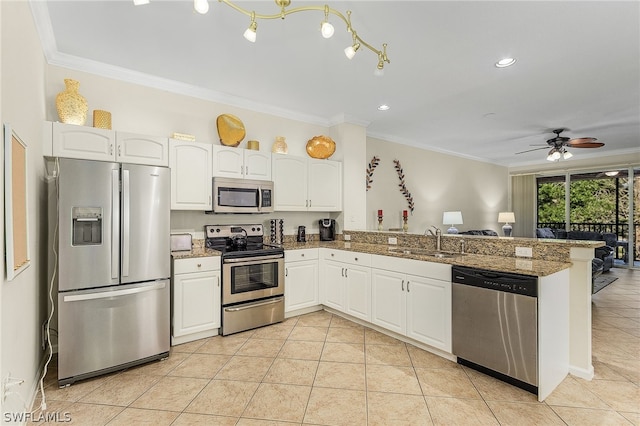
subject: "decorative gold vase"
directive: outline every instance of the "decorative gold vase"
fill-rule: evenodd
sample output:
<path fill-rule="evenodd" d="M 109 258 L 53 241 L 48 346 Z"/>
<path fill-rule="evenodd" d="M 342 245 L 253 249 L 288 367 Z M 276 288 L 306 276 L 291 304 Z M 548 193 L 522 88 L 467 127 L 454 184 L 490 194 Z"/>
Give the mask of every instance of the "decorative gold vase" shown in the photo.
<path fill-rule="evenodd" d="M 56 99 L 56 107 L 61 122 L 69 124 L 84 125 L 86 121 L 88 109 L 88 105 L 86 99 L 78 93 L 79 86 L 79 82 L 72 79 L 65 79 L 64 81 L 66 86 L 65 90 L 57 94 Z"/>
<path fill-rule="evenodd" d="M 272 147 L 272 152 L 275 153 L 287 154 L 288 152 L 288 148 L 285 139 L 285 137 L 281 136 L 277 136 L 275 141 Z"/>

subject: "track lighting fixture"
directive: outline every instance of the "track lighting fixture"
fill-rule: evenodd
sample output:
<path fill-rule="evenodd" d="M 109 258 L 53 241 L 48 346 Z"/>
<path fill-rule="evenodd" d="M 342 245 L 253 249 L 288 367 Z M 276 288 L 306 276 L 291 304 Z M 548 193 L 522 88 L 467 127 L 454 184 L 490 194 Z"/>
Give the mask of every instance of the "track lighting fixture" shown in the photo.
<path fill-rule="evenodd" d="M 194 10 L 199 13 L 201 14 L 205 14 L 207 13 L 209 9 L 209 5 L 207 0 L 194 0 Z"/>
<path fill-rule="evenodd" d="M 223 3 L 240 13 L 251 17 L 251 23 L 244 33 L 244 37 L 251 42 L 255 42 L 257 37 L 257 19 L 285 19 L 285 17 L 293 13 L 311 11 L 319 11 L 324 12 L 324 19 L 321 23 L 321 33 L 324 38 L 331 38 L 335 32 L 335 28 L 329 21 L 329 14 L 334 15 L 340 19 L 345 23 L 347 32 L 351 33 L 353 41 L 351 45 L 344 49 L 345 55 L 351 60 L 362 45 L 374 53 L 378 58 L 377 66 L 373 73 L 376 75 L 384 75 L 384 63 L 390 63 L 386 51 L 386 44 L 383 44 L 383 49 L 379 50 L 369 44 L 361 38 L 351 26 L 351 11 L 347 11 L 345 16 L 341 12 L 326 5 L 320 6 L 303 6 L 286 9 L 291 4 L 291 0 L 274 0 L 276 4 L 280 9 L 279 13 L 275 14 L 258 14 L 254 11 L 250 11 L 236 4 L 229 0 L 218 0 L 219 3 Z M 198 13 L 205 14 L 209 11 L 209 5 L 208 0 L 194 0 L 193 4 L 195 9 Z M 147 4 L 151 0 L 133 0 L 135 5 Z"/>
<path fill-rule="evenodd" d="M 245 30 L 244 34 L 243 34 L 245 39 L 253 43 L 255 43 L 257 36 L 257 24 L 255 20 L 255 12 L 252 12 L 251 17 L 251 22 L 249 27 Z"/>

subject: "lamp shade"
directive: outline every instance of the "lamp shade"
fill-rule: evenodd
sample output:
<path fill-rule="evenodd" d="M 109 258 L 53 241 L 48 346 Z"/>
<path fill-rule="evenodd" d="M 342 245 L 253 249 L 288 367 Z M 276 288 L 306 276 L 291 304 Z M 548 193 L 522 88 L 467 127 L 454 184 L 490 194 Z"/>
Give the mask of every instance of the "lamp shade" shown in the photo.
<path fill-rule="evenodd" d="M 499 212 L 498 218 L 498 222 L 503 223 L 514 223 L 515 221 L 515 217 L 514 212 Z"/>
<path fill-rule="evenodd" d="M 458 211 L 443 212 L 443 224 L 451 225 L 447 232 L 449 234 L 457 234 L 458 232 L 454 225 L 463 224 L 462 213 Z"/>
<path fill-rule="evenodd" d="M 459 224 L 463 224 L 462 212 L 458 211 L 449 211 L 443 213 L 443 224 L 454 225 Z"/>

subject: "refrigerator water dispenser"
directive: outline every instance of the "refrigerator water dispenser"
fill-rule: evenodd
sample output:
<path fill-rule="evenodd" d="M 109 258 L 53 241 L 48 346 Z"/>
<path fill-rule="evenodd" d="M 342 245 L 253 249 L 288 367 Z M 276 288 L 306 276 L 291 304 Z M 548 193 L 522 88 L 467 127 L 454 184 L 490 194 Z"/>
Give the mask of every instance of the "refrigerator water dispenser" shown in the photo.
<path fill-rule="evenodd" d="M 93 245 L 100 245 L 102 242 L 102 208 L 97 207 L 72 207 L 72 229 L 73 235 L 72 240 L 74 246 Z"/>

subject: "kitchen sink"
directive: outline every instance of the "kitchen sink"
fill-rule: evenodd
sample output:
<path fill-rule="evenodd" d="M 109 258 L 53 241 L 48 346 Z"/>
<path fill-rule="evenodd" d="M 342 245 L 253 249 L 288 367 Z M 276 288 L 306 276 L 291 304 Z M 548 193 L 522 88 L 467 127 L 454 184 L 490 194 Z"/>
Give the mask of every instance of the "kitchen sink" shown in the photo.
<path fill-rule="evenodd" d="M 418 248 L 400 247 L 395 248 L 390 248 L 389 251 L 393 253 L 406 254 L 411 254 L 424 256 L 428 256 L 438 258 L 450 258 L 464 255 L 464 253 L 437 251 Z"/>

